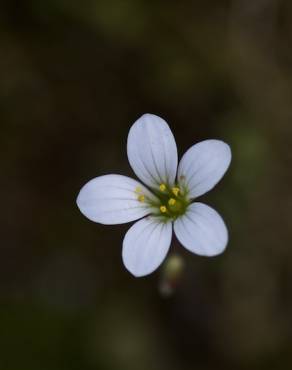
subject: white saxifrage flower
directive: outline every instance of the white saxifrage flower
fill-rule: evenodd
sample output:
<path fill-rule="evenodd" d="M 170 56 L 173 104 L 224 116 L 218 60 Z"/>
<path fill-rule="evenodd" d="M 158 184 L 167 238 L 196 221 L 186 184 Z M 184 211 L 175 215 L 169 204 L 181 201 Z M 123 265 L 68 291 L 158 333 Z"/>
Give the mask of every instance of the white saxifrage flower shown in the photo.
<path fill-rule="evenodd" d="M 228 242 L 228 233 L 224 222 L 219 214 L 215 210 L 204 204 L 193 201 L 198 197 L 209 191 L 216 185 L 226 172 L 231 162 L 231 150 L 227 144 L 219 140 L 207 140 L 192 146 L 183 156 L 179 163 L 175 139 L 167 123 L 160 117 L 150 114 L 145 114 L 134 123 L 129 132 L 127 144 L 127 152 L 130 165 L 141 182 L 122 175 L 112 174 L 96 177 L 83 186 L 77 198 L 77 204 L 81 212 L 92 221 L 104 224 L 120 224 L 140 219 L 129 229 L 124 238 L 123 243 L 122 258 L 127 269 L 135 276 L 144 276 L 153 272 L 164 260 L 170 247 L 173 228 L 177 238 L 186 249 L 201 256 L 214 256 L 223 252 Z"/>

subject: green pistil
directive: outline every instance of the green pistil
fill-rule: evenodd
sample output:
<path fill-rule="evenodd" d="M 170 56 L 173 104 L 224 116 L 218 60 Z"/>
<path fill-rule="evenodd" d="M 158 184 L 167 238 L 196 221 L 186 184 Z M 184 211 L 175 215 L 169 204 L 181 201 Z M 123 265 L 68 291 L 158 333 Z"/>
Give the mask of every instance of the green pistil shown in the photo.
<path fill-rule="evenodd" d="M 190 202 L 187 196 L 187 191 L 183 190 L 178 186 L 170 187 L 165 184 L 160 184 L 159 189 L 154 191 L 156 196 L 158 199 L 157 203 L 153 201 L 149 204 L 158 211 L 153 214 L 159 217 L 166 221 L 170 220 L 174 220 L 185 213 Z"/>

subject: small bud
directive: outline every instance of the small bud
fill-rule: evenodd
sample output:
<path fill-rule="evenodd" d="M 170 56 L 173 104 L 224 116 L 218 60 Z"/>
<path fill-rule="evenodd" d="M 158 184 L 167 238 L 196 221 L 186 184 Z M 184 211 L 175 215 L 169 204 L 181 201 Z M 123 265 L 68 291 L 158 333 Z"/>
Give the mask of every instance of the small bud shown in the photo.
<path fill-rule="evenodd" d="M 163 267 L 161 279 L 159 286 L 159 290 L 161 294 L 165 297 L 169 297 L 173 294 L 181 279 L 184 268 L 184 261 L 181 256 L 177 254 L 172 254 L 174 255 L 169 256 L 165 262 Z"/>

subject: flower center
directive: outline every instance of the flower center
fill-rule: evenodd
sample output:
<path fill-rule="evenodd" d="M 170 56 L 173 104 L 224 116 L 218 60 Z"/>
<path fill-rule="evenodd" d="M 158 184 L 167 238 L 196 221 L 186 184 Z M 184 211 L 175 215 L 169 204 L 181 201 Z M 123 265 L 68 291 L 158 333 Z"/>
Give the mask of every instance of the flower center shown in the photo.
<path fill-rule="evenodd" d="M 141 202 L 145 202 L 146 204 L 150 206 L 153 211 L 153 215 L 161 217 L 164 221 L 170 220 L 174 220 L 185 213 L 188 206 L 190 202 L 187 196 L 187 192 L 178 186 L 171 187 L 166 184 L 162 183 L 159 186 L 159 190 L 153 190 L 157 199 L 157 200 L 150 199 L 143 194 L 142 193 L 142 189 L 136 188 L 137 199 Z"/>
<path fill-rule="evenodd" d="M 183 215 L 185 212 L 189 203 L 189 202 L 186 196 L 178 186 L 173 187 L 169 187 L 165 184 L 161 183 L 159 187 L 160 191 L 155 193 L 159 199 L 161 204 L 159 208 L 160 214 L 167 218 L 175 219 L 181 215 Z"/>

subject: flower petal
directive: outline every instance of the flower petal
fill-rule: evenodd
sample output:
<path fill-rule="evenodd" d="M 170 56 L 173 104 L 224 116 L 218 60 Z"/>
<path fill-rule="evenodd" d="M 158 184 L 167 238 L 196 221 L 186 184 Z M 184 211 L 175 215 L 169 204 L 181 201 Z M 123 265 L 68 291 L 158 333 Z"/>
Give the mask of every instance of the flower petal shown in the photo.
<path fill-rule="evenodd" d="M 188 188 L 190 198 L 195 198 L 211 190 L 221 179 L 229 167 L 231 160 L 231 151 L 229 146 L 221 140 L 205 140 L 191 147 L 183 156 L 179 164 L 178 171 L 178 181 L 183 184 Z"/>
<path fill-rule="evenodd" d="M 174 231 L 178 239 L 185 248 L 194 253 L 204 256 L 214 256 L 223 252 L 226 247 L 228 240 L 228 232 L 225 223 L 221 217 L 213 208 L 201 203 L 194 203 L 189 206 L 185 215 L 177 219 L 174 223 Z"/>
<path fill-rule="evenodd" d="M 128 159 L 133 170 L 137 176 L 146 184 L 151 187 L 156 188 L 162 183 L 173 185 L 176 175 L 178 159 L 176 143 L 173 135 L 167 123 L 161 118 L 155 115 L 149 114 L 145 114 L 134 123 L 129 132 L 127 146 Z"/>
<path fill-rule="evenodd" d="M 129 222 L 140 218 L 150 213 L 151 211 L 150 207 L 144 202 L 138 200 L 139 195 L 143 195 L 152 199 L 155 198 L 154 196 L 147 188 L 137 181 L 125 176 L 111 174 L 94 178 L 82 187 L 77 198 L 77 204 L 81 212 L 92 221 L 104 224 L 117 224 Z"/>
<path fill-rule="evenodd" d="M 147 217 L 135 223 L 128 231 L 125 236 L 123 243 L 122 257 L 125 266 L 135 277 L 145 276 L 155 271 L 165 258 L 170 246 L 172 235 L 172 222 L 164 223 L 160 222 L 153 217 Z"/>

